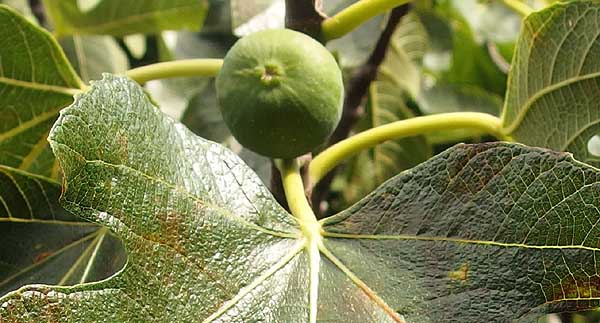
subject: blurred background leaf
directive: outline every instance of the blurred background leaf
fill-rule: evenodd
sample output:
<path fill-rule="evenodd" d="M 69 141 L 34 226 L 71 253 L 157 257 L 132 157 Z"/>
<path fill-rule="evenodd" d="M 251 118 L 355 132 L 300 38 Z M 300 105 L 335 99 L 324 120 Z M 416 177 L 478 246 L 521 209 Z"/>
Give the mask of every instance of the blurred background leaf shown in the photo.
<path fill-rule="evenodd" d="M 148 0 L 141 2 L 114 0 L 43 0 L 46 10 L 54 27 L 56 34 L 60 35 L 83 34 L 97 34 L 119 36 L 141 33 L 154 33 L 164 30 L 184 29 L 199 30 L 208 9 L 208 0 L 173 0 L 169 1 L 153 0 Z"/>
<path fill-rule="evenodd" d="M 100 80 L 103 72 L 116 73 L 114 74 L 125 72 L 129 67 L 129 62 L 127 56 L 112 37 L 106 36 L 75 36 L 64 37 L 59 41 L 67 57 L 80 76 L 82 80 L 89 83 L 90 80 Z"/>
<path fill-rule="evenodd" d="M 346 70 L 355 68 L 365 63 L 365 62 L 375 47 L 378 39 L 386 24 L 386 15 L 381 15 L 371 19 L 346 35 L 340 38 L 327 43 L 327 48 L 337 55 L 341 66 Z M 323 2 L 323 10 L 328 16 L 332 16 L 346 7 L 356 2 L 358 0 L 330 0 Z"/>
<path fill-rule="evenodd" d="M 285 0 L 230 0 L 231 20 L 233 34 L 240 37 L 258 31 L 266 29 L 277 29 L 284 28 L 285 12 Z"/>

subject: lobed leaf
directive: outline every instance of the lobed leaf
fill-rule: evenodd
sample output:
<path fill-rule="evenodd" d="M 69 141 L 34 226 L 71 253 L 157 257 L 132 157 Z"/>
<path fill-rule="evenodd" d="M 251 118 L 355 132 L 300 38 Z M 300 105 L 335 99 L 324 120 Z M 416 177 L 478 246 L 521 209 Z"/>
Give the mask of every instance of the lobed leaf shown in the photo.
<path fill-rule="evenodd" d="M 374 302 L 380 298 L 393 310 L 404 315 L 406 322 L 531 322 L 542 313 L 591 309 L 597 307 L 600 294 L 596 256 L 600 234 L 600 198 L 600 170 L 572 160 L 571 155 L 506 143 L 490 143 L 473 145 L 459 145 L 392 179 L 350 209 L 323 221 L 324 247 L 336 256 L 326 256 L 329 260 L 343 264 L 356 277 L 348 279 L 358 284 L 359 280 L 370 288 L 364 291 Z M 358 322 L 381 322 L 385 320 L 366 319 Z"/>
<path fill-rule="evenodd" d="M 156 322 L 192 322 L 212 317 L 224 319 L 235 313 L 244 319 L 277 316 L 304 317 L 307 295 L 300 292 L 306 260 L 301 253 L 302 245 L 295 222 L 272 198 L 260 181 L 236 156 L 219 145 L 197 137 L 182 126 L 165 117 L 151 103 L 139 85 L 125 79 L 106 76 L 103 81 L 95 82 L 88 93 L 79 96 L 73 106 L 65 110 L 52 132 L 50 140 L 64 170 L 66 180 L 63 201 L 66 209 L 98 223 L 105 224 L 123 240 L 129 254 L 126 268 L 112 279 L 99 283 L 66 288 L 33 287 L 10 294 L 3 300 L 4 306 L 0 316 L 10 321 L 21 321 L 27 317 L 21 306 L 44 306 L 35 314 L 40 321 L 58 318 L 65 322 L 78 322 L 96 319 L 107 322 L 133 322 L 149 320 Z M 257 306 L 266 302 L 273 302 L 269 308 Z M 58 306 L 48 305 L 59 300 Z M 289 286 L 285 291 L 278 286 Z"/>
<path fill-rule="evenodd" d="M 572 152 L 577 159 L 596 166 L 600 166 L 600 136 L 600 63 L 600 2 L 592 0 L 558 3 L 544 10 L 534 13 L 525 19 L 512 64 L 502 120 L 504 131 L 518 141 L 531 145 L 546 147 L 554 150 Z"/>
<path fill-rule="evenodd" d="M 27 286 L 0 299 L 0 317 L 8 322 L 148 322 L 481 322 L 527 322 L 544 312 L 581 310 L 597 306 L 600 292 L 595 258 L 599 241 L 600 170 L 573 160 L 570 155 L 508 143 L 458 145 L 403 174 L 396 176 L 347 211 L 321 222 L 323 229 L 304 236 L 293 218 L 278 205 L 257 177 L 238 157 L 220 145 L 201 139 L 157 111 L 139 85 L 126 79 L 108 75 L 63 111 L 49 138 L 64 170 L 66 187 L 62 200 L 67 209 L 97 223 L 105 224 L 122 239 L 129 253 L 127 267 L 106 281 L 69 287 Z"/>

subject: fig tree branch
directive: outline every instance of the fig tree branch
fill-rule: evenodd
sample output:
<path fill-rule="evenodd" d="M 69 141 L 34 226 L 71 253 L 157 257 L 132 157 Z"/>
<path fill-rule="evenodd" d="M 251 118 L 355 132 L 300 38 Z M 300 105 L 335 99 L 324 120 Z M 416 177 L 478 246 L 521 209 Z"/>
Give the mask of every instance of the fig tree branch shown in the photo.
<path fill-rule="evenodd" d="M 316 39 L 321 39 L 321 24 L 326 18 L 321 9 L 321 0 L 286 0 L 285 26 L 287 28 L 302 32 Z"/>
<path fill-rule="evenodd" d="M 360 108 L 364 97 L 368 90 L 370 84 L 375 78 L 379 66 L 383 61 L 392 35 L 401 19 L 409 12 L 411 5 L 405 4 L 392 10 L 385 28 L 381 34 L 375 47 L 372 53 L 365 63 L 355 71 L 346 88 L 346 94 L 342 116 L 338 126 L 330 138 L 327 146 L 331 146 L 348 137 L 352 129 L 360 118 L 362 113 Z M 328 194 L 330 185 L 335 172 L 332 172 L 316 186 L 311 183 L 310 187 L 313 187 L 311 200 L 314 208 L 319 209 L 319 206 Z"/>

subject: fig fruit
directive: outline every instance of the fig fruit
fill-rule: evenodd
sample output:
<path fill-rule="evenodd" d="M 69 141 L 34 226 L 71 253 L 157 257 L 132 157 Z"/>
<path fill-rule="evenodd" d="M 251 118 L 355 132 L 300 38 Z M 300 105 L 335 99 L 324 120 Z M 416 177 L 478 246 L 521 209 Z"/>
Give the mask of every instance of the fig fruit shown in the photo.
<path fill-rule="evenodd" d="M 312 38 L 299 32 L 285 29 L 259 31 L 237 41 L 224 58 L 223 65 L 217 76 L 216 85 L 218 100 L 224 120 L 233 135 L 243 146 L 262 155 L 274 158 L 293 158 L 311 151 L 324 142 L 336 127 L 341 115 L 343 99 L 343 87 L 342 74 L 335 59 L 325 47 Z"/>

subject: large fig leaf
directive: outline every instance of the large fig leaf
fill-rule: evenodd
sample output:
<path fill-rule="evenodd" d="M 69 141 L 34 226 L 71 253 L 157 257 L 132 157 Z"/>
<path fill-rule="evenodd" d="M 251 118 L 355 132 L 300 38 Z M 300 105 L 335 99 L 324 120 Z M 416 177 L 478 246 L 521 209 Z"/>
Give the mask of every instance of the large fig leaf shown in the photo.
<path fill-rule="evenodd" d="M 349 279 L 359 285 L 359 280 L 370 288 L 363 289 L 377 301 L 384 300 L 391 309 L 404 314 L 407 322 L 533 322 L 538 315 L 545 312 L 581 310 L 597 306 L 600 293 L 595 259 L 600 233 L 599 222 L 600 171 L 573 160 L 570 155 L 512 144 L 492 143 L 473 145 L 458 145 L 410 171 L 394 178 L 347 211 L 324 221 L 324 246 L 333 254 L 327 259 L 345 265 L 345 271 L 355 273 Z"/>
<path fill-rule="evenodd" d="M 155 33 L 163 30 L 187 28 L 193 30 L 200 29 L 208 8 L 208 0 L 172 0 L 168 1 L 156 0 L 134 1 L 108 0 L 92 0 L 88 1 L 74 0 L 43 0 L 58 35 L 84 34 L 102 34 L 120 36 L 138 33 Z"/>
<path fill-rule="evenodd" d="M 57 204 L 61 189 L 60 185 L 47 179 L 4 166 L 0 166 L 0 250 L 0 296 L 17 289 L 25 285 L 35 283 L 71 285 L 104 279 L 123 267 L 126 257 L 121 243 L 104 227 L 84 221 L 68 213 Z"/>
<path fill-rule="evenodd" d="M 120 274 L 104 282 L 66 289 L 32 288 L 43 293 L 20 291 L 9 295 L 3 302 L 5 306 L 0 316 L 16 322 L 23 318 L 23 302 L 40 305 L 60 298 L 65 307 L 45 306 L 39 314 L 38 320 L 60 319 L 66 322 L 86 322 L 94 319 L 106 322 L 195 322 L 212 316 L 214 320 L 241 317 L 240 322 L 285 316 L 301 318 L 305 316 L 307 292 L 303 292 L 308 270 L 305 256 L 302 252 L 304 244 L 294 221 L 271 197 L 258 178 L 232 153 L 216 144 L 197 137 L 184 127 L 168 119 L 152 105 L 143 90 L 136 83 L 120 78 L 107 77 L 104 81 L 95 82 L 88 93 L 79 97 L 72 107 L 63 112 L 50 136 L 51 143 L 64 171 L 66 191 L 63 197 L 66 208 L 84 217 L 107 226 L 122 238 L 129 252 L 127 265 Z"/>
<path fill-rule="evenodd" d="M 129 253 L 126 268 L 106 281 L 67 288 L 38 285 L 23 288 L 0 299 L 0 318 L 8 322 L 255 322 L 491 322 L 528 321 L 546 311 L 586 309 L 597 305 L 599 294 L 595 255 L 599 241 L 600 171 L 572 159 L 569 155 L 513 144 L 459 145 L 391 180 L 349 210 L 321 222 L 322 227 L 300 230 L 294 219 L 278 205 L 257 177 L 231 152 L 219 145 L 197 137 L 156 110 L 137 83 L 108 75 L 62 113 L 49 138 L 65 172 L 66 190 L 62 198 L 66 208 L 108 228 L 122 238 Z"/>
<path fill-rule="evenodd" d="M 69 64 L 60 48 L 52 37 L 44 30 L 32 24 L 8 7 L 0 4 L 0 165 L 6 165 L 42 175 L 57 177 L 58 166 L 47 143 L 46 138 L 51 126 L 56 119 L 59 110 L 71 103 L 73 94 L 83 85 Z"/>
<path fill-rule="evenodd" d="M 529 16 L 525 19 L 512 64 L 504 110 L 502 119 L 505 132 L 516 140 L 530 145 L 546 147 L 559 151 L 572 152 L 577 159 L 598 166 L 600 165 L 600 60 L 600 1 L 571 1 L 564 3 L 558 3 L 546 9 Z"/>

